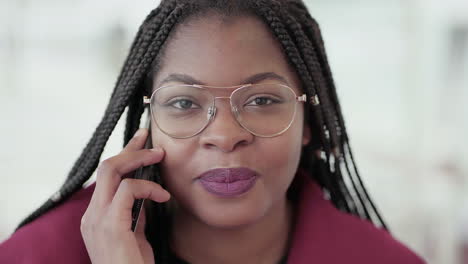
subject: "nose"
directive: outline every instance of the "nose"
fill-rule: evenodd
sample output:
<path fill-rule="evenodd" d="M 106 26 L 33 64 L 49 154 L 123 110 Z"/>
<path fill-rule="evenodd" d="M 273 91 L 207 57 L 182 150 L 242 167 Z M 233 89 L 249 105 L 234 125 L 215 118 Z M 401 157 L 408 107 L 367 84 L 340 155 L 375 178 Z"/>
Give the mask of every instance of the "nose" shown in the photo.
<path fill-rule="evenodd" d="M 238 123 L 230 109 L 230 103 L 224 103 L 220 104 L 217 104 L 215 115 L 206 128 L 200 135 L 200 144 L 205 148 L 219 149 L 223 152 L 231 152 L 240 147 L 248 145 L 253 142 L 255 136 L 245 129 Z"/>

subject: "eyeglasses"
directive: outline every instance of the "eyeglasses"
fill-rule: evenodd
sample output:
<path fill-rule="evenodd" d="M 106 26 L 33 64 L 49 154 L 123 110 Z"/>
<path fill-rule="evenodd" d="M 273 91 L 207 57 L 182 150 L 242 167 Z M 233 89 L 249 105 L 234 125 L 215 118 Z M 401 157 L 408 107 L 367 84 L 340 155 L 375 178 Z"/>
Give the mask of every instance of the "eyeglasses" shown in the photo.
<path fill-rule="evenodd" d="M 199 85 L 170 85 L 157 88 L 150 97 L 144 96 L 144 105 L 149 104 L 152 118 L 162 132 L 173 138 L 190 138 L 202 132 L 216 116 L 216 99 L 229 99 L 231 111 L 240 126 L 256 136 L 263 137 L 273 137 L 282 134 L 291 126 L 297 111 L 297 103 L 307 102 L 306 93 L 298 97 L 293 89 L 285 85 L 273 83 L 265 84 L 247 84 L 238 86 L 222 87 Z M 223 94 L 228 96 L 218 96 Z"/>

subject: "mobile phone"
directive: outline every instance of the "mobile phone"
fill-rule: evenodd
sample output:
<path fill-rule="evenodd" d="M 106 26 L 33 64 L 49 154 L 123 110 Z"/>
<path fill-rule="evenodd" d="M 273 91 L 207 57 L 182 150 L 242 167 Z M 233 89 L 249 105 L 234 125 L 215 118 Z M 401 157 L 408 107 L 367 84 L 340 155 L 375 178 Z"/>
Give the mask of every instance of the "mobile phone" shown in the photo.
<path fill-rule="evenodd" d="M 135 232 L 141 212 L 142 209 L 144 209 L 144 203 L 145 199 L 136 199 L 133 204 L 131 213 L 132 215 L 132 220 L 131 229 L 134 233 Z M 150 174 L 151 170 L 151 165 L 149 166 L 143 166 L 137 169 L 132 177 L 136 179 L 152 180 L 152 178 Z M 146 125 L 149 131 L 144 148 L 148 149 L 152 148 L 151 135 L 151 131 L 150 122 L 148 118 Z"/>

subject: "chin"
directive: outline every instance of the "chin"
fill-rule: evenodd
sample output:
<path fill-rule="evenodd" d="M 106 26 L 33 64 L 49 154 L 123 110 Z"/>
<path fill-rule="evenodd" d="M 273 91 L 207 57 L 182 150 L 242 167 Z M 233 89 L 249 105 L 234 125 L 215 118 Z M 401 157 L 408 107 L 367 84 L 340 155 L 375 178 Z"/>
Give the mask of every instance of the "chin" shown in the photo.
<path fill-rule="evenodd" d="M 253 196 L 255 197 L 248 197 L 239 201 L 225 201 L 221 200 L 221 202 L 213 201 L 207 202 L 202 208 L 196 208 L 194 212 L 199 220 L 210 226 L 226 229 L 231 229 L 254 224 L 261 220 L 262 217 L 265 216 L 271 207 L 271 203 L 267 203 L 268 199 Z"/>
<path fill-rule="evenodd" d="M 200 185 L 194 185 L 194 188 L 170 188 L 176 186 L 168 186 L 174 198 L 178 196 L 177 203 L 184 215 L 208 226 L 223 229 L 233 229 L 245 227 L 261 222 L 263 218 L 274 210 L 275 205 L 279 201 L 270 193 L 277 193 L 268 190 L 261 181 L 257 181 L 256 185 L 246 193 L 238 196 L 230 197 L 222 197 L 208 192 Z"/>

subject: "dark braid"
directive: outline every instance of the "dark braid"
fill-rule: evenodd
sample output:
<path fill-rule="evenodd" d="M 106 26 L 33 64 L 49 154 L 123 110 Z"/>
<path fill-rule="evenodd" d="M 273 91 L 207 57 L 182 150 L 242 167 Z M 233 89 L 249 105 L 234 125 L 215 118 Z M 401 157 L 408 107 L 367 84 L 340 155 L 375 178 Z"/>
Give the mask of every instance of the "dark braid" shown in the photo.
<path fill-rule="evenodd" d="M 305 120 L 310 126 L 315 137 L 309 145 L 303 148 L 300 164 L 323 188 L 338 209 L 359 216 L 385 228 L 385 224 L 370 198 L 357 170 L 351 149 L 342 113 L 319 27 L 301 0 L 239 0 L 235 1 L 223 0 L 162 0 L 160 5 L 149 14 L 139 28 L 120 73 L 103 117 L 86 146 L 69 173 L 67 179 L 58 192 L 45 202 L 42 206 L 21 222 L 18 228 L 32 221 L 64 201 L 79 189 L 89 179 L 96 168 L 105 145 L 126 107 L 128 107 L 124 136 L 124 146 L 129 142 L 135 132 L 140 126 L 140 119 L 145 110 L 142 100 L 143 95 L 150 95 L 152 88 L 152 79 L 157 72 L 163 56 L 165 46 L 174 28 L 190 18 L 202 19 L 207 12 L 213 11 L 222 18 L 233 18 L 244 15 L 255 15 L 262 19 L 280 43 L 290 65 L 296 70 L 304 90 L 310 100 L 317 98 L 319 102 L 307 104 L 305 108 Z M 170 216 L 165 204 L 150 203 L 147 212 L 148 222 L 156 222 L 156 225 L 147 225 L 145 232 L 148 240 L 153 248 L 157 263 L 168 263 L 170 226 Z M 154 166 L 154 181 L 163 184 Z M 342 171 L 346 171 L 349 177 L 345 177 Z"/>
<path fill-rule="evenodd" d="M 320 99 L 320 105 L 312 109 L 316 111 L 315 116 L 320 123 L 319 126 L 323 127 L 321 139 L 325 153 L 327 165 L 330 166 L 330 154 L 332 149 L 337 143 L 336 134 L 334 129 L 328 130 L 327 127 L 333 127 L 330 122 L 330 113 L 332 112 L 329 101 L 324 93 L 325 88 L 324 83 L 316 73 L 318 66 L 308 70 L 302 58 L 300 57 L 298 49 L 289 35 L 286 30 L 284 25 L 276 14 L 280 11 L 280 7 L 272 8 L 259 1 L 259 6 L 258 10 L 268 23 L 273 32 L 280 41 L 294 67 L 296 68 L 303 83 L 304 88 L 308 93 L 309 97 L 314 94 L 313 86 L 316 89 Z M 330 183 L 335 186 L 327 186 L 332 193 L 332 197 L 338 195 L 341 199 L 338 200 L 341 202 L 334 204 L 338 207 L 348 212 L 357 213 L 354 202 L 350 204 L 351 196 L 342 179 L 340 171 L 335 169 L 334 171 L 327 174 L 333 173 L 333 178 L 338 179 Z M 310 76 L 309 72 L 315 73 L 314 78 L 318 79 L 315 83 Z M 326 174 L 322 177 L 331 177 Z M 319 113 L 325 113 L 324 117 Z M 331 134 L 331 136 L 326 136 L 326 134 Z"/>
<path fill-rule="evenodd" d="M 324 79 L 320 70 L 322 68 L 317 58 L 316 51 L 309 40 L 305 35 L 300 25 L 296 20 L 293 15 L 286 14 L 286 22 L 289 27 L 293 33 L 302 52 L 306 62 L 310 69 L 316 69 L 310 71 L 315 73 L 316 78 L 318 78 L 321 85 L 326 91 L 330 91 L 332 89 L 326 89 L 326 85 Z M 362 198 L 359 194 L 358 188 L 354 180 L 351 177 L 351 182 L 353 187 L 355 196 L 357 196 L 359 202 L 355 212 L 360 212 L 359 214 L 364 216 L 369 219 L 370 215 L 366 207 Z M 341 173 L 339 169 L 335 169 L 335 172 L 340 179 L 343 180 Z M 332 109 L 328 112 L 333 114 L 332 118 L 339 119 Z M 335 158 L 339 158 L 337 154 L 341 152 L 338 144 L 337 153 Z M 334 122 L 332 128 L 337 127 L 337 122 Z M 351 174 L 346 163 L 346 168 L 349 175 Z M 337 130 L 331 132 L 333 133 L 337 133 Z M 334 163 L 338 165 L 338 162 Z"/>
<path fill-rule="evenodd" d="M 114 90 L 114 96 L 112 96 L 106 110 L 103 118 L 93 134 L 91 139 L 83 151 L 71 172 L 75 172 L 74 174 L 70 174 L 67 181 L 63 184 L 59 191 L 46 201 L 42 206 L 21 222 L 17 229 L 30 222 L 56 206 L 82 187 L 82 186 L 90 177 L 99 164 L 99 160 L 106 143 L 125 108 L 129 103 L 130 99 L 135 92 L 138 84 L 140 84 L 151 63 L 168 34 L 175 23 L 182 10 L 179 7 L 169 14 L 165 21 L 171 21 L 165 23 L 158 32 L 156 38 L 142 41 L 151 41 L 147 51 L 143 51 L 144 56 L 135 57 L 134 60 L 128 59 L 129 63 L 133 65 L 137 65 L 133 74 L 125 73 L 121 73 L 122 79 L 116 86 Z M 164 10 L 168 9 L 167 5 L 162 4 L 160 9 Z M 135 48 L 134 52 L 141 52 L 139 48 Z M 133 69 L 124 66 L 124 69 Z M 173 1 L 166 1 L 165 3 L 170 3 Z M 134 56 L 130 53 L 129 58 Z M 134 110 L 128 112 L 134 112 Z"/>
<path fill-rule="evenodd" d="M 349 141 L 349 139 L 344 122 L 344 120 L 337 94 L 331 71 L 326 54 L 324 46 L 324 42 L 317 22 L 310 14 L 304 4 L 300 2 L 296 2 L 290 6 L 293 13 L 296 10 L 295 15 L 300 19 L 304 32 L 310 40 L 312 40 L 314 47 L 318 54 L 316 61 L 320 63 L 322 67 L 321 68 L 327 82 L 327 84 L 330 88 L 329 91 L 334 104 L 335 104 L 337 112 L 337 119 L 340 135 L 342 135 L 340 144 L 343 146 L 343 156 L 341 157 L 344 162 L 347 171 L 350 176 L 354 188 L 362 205 L 362 197 L 358 194 L 363 193 L 367 202 L 372 208 L 375 213 L 378 222 L 386 229 L 388 229 L 384 221 L 378 212 L 367 191 L 360 177 L 356 167 Z M 353 177 L 350 171 L 347 158 L 348 153 L 351 159 L 355 174 L 355 177 Z M 354 178 L 359 182 L 360 191 L 358 191 L 355 183 Z M 366 206 L 362 207 L 368 216 Z"/>
<path fill-rule="evenodd" d="M 169 231 L 168 227 L 169 223 L 167 215 L 167 210 L 165 204 L 159 204 L 151 201 L 147 201 L 149 204 L 147 211 L 147 216 L 148 222 L 153 222 L 157 223 L 156 226 L 152 225 L 147 225 L 145 230 L 146 236 L 152 246 L 154 254 L 156 258 L 156 263 L 167 263 L 169 257 L 168 253 L 169 249 L 168 244 Z M 137 129 L 139 128 L 141 116 L 145 110 L 142 99 L 144 94 L 148 96 L 151 92 L 151 83 L 147 83 L 148 72 L 152 72 L 152 70 L 147 70 L 140 78 L 140 84 L 141 88 L 134 96 L 129 105 L 126 127 L 124 137 L 124 146 L 128 143 Z M 154 30 L 150 30 L 147 37 L 150 42 L 152 37 L 148 36 L 157 32 L 160 38 L 166 40 L 169 36 L 171 30 L 162 30 L 158 32 Z M 178 6 L 167 6 L 166 11 L 169 11 L 171 7 L 176 7 L 171 13 L 177 13 L 177 18 L 183 16 L 182 11 L 187 12 L 187 10 L 183 10 L 184 5 L 180 5 Z M 175 19 L 166 19 L 161 27 L 171 28 L 176 24 L 177 20 Z M 164 43 L 160 42 L 158 52 L 151 53 L 151 58 L 159 58 L 159 54 L 163 52 L 161 49 Z M 162 182 L 158 172 L 153 172 L 153 180 L 161 184 Z M 157 61 L 148 61 L 150 68 L 157 66 Z M 156 171 L 156 166 L 152 166 L 152 170 Z M 151 28 L 155 25 L 149 25 L 148 28 Z M 156 19 L 162 20 L 158 16 Z"/>
<path fill-rule="evenodd" d="M 130 72 L 129 67 L 136 65 L 132 61 L 136 58 L 141 57 L 145 49 L 145 46 L 148 42 L 148 37 L 149 32 L 144 32 L 148 30 L 148 25 L 155 26 L 160 26 L 161 22 L 148 23 L 154 18 L 161 12 L 161 6 L 160 6 L 151 11 L 145 19 L 142 24 L 139 28 L 130 48 L 129 54 L 126 59 L 124 63 L 121 71 L 117 79 L 116 86 L 121 82 L 124 76 Z M 111 98 L 115 93 L 116 89 L 114 89 Z M 157 28 L 154 29 L 153 34 L 157 31 Z M 145 38 L 146 42 L 144 44 L 143 41 Z"/>
<path fill-rule="evenodd" d="M 120 86 L 123 78 L 128 76 L 128 74 L 134 71 L 134 67 L 137 65 L 135 58 L 139 58 L 143 55 L 140 53 L 146 50 L 148 43 L 148 37 L 144 38 L 142 36 L 143 31 L 147 36 L 147 27 L 148 21 L 151 21 L 155 16 L 161 12 L 161 15 L 165 17 L 167 16 L 167 12 L 163 12 L 166 10 L 161 10 L 163 6 L 160 6 L 155 9 L 151 11 L 142 24 L 139 29 L 130 49 L 129 55 L 127 57 L 120 73 L 117 80 L 115 87 Z M 95 144 L 93 137 L 88 143 L 85 149 L 82 154 L 79 158 L 75 163 L 67 178 L 67 180 L 74 177 L 79 169 L 81 169 L 82 164 L 84 160 L 88 159 L 88 152 L 85 151 Z M 159 25 L 162 23 L 157 21 L 154 23 L 150 23 L 151 26 Z M 111 94 L 111 98 L 113 98 L 117 90 L 116 87 Z M 146 42 L 142 42 L 145 38 Z M 157 28 L 153 31 L 156 32 Z M 173 4 L 172 2 L 167 4 Z"/>
<path fill-rule="evenodd" d="M 297 17 L 301 18 L 305 29 L 297 32 L 309 33 L 309 38 L 314 42 L 314 46 L 305 48 L 304 51 L 309 52 L 313 55 L 313 53 L 318 53 L 318 55 L 313 57 L 312 61 L 321 64 L 322 73 L 327 81 L 327 85 L 331 87 L 331 89 L 327 89 L 330 97 L 334 103 L 337 115 L 335 118 L 336 125 L 339 129 L 338 131 L 341 137 L 340 144 L 343 146 L 340 152 L 344 155 L 339 157 L 344 163 L 355 193 L 360 203 L 359 209 L 364 212 L 365 218 L 370 219 L 371 217 L 367 209 L 368 205 L 370 205 L 377 219 L 385 229 L 386 225 L 371 200 L 363 184 L 356 167 L 349 144 L 349 140 L 344 123 L 344 120 L 333 80 L 325 52 L 323 40 L 317 23 L 306 10 L 305 6 L 299 9 L 299 13 L 296 12 L 294 16 L 290 16 L 290 20 L 300 28 L 301 23 L 294 22 L 296 16 Z M 350 171 L 347 158 L 348 150 L 355 172 L 354 176 Z M 295 7 L 300 7 L 300 5 L 296 5 Z M 358 180 L 359 186 L 356 183 Z M 365 195 L 363 198 L 361 194 Z"/>
<path fill-rule="evenodd" d="M 160 11 L 161 7 L 158 7 L 149 14 L 143 23 L 140 27 L 138 32 L 132 44 L 129 55 L 128 55 L 120 74 L 119 75 L 116 83 L 116 87 L 120 86 L 123 78 L 127 76 L 131 71 L 129 67 L 137 64 L 133 62 L 135 59 L 135 57 L 141 57 L 141 54 L 137 52 L 139 51 L 145 50 L 145 43 L 142 44 L 142 39 L 141 35 L 145 28 L 147 22 L 150 20 Z M 82 168 L 83 162 L 89 158 L 90 151 L 86 151 L 96 144 L 94 134 L 92 138 L 88 143 L 78 160 L 75 163 L 67 178 L 67 180 L 75 177 L 78 170 Z M 116 88 L 112 91 L 111 100 L 114 96 L 118 88 Z M 134 48 L 138 47 L 137 51 Z"/>
<path fill-rule="evenodd" d="M 129 103 L 125 127 L 124 140 L 124 146 L 126 145 L 133 136 L 136 131 L 140 126 L 140 122 L 141 120 L 137 117 L 141 117 L 145 109 L 143 103 L 142 105 L 143 91 L 144 90 L 140 89 L 135 92 Z"/>
<path fill-rule="evenodd" d="M 329 91 L 322 75 L 321 72 L 322 65 L 318 61 L 314 48 L 311 44 L 311 42 L 305 35 L 300 24 L 296 20 L 294 15 L 287 13 L 281 15 L 283 15 L 289 30 L 294 37 L 301 53 L 303 55 L 306 64 L 313 76 L 320 85 L 318 90 Z M 333 158 L 333 164 L 328 164 L 333 168 L 333 172 L 338 180 L 332 183 L 339 185 L 333 189 L 344 193 L 340 196 L 343 196 L 349 199 L 350 193 L 344 184 L 344 178 L 342 177 L 341 170 L 336 167 L 340 164 L 339 161 L 335 161 L 335 159 L 340 159 L 340 152 L 341 142 L 340 138 L 341 134 L 339 133 L 340 129 L 336 122 L 329 122 L 332 123 L 330 130 L 334 144 L 332 142 L 333 148 L 332 156 Z M 323 112 L 328 113 L 327 119 L 328 118 L 332 120 L 337 119 L 335 108 L 329 101 L 322 102 L 322 107 L 324 108 Z M 345 211 L 352 212 L 358 214 L 358 210 L 363 208 L 365 217 L 369 219 L 369 214 L 364 206 L 359 207 L 354 203 L 350 206 L 345 203 L 346 206 Z M 362 206 L 363 202 L 359 195 L 357 195 Z"/>
<path fill-rule="evenodd" d="M 304 64 L 303 60 L 300 57 L 296 47 L 293 43 L 289 35 L 285 30 L 283 25 L 279 19 L 271 9 L 268 5 L 265 5 L 264 1 L 258 1 L 258 7 L 257 12 L 263 17 L 272 29 L 273 32 L 280 41 L 286 53 L 288 58 L 297 70 L 300 78 L 302 82 L 306 84 L 304 87 L 307 91 L 309 95 L 315 94 L 315 90 L 317 86 L 312 80 L 308 71 Z M 331 150 L 330 142 L 326 138 L 324 131 L 321 131 L 320 136 L 322 137 L 323 147 L 327 150 Z M 324 119 L 323 112 L 314 108 L 314 112 L 320 123 Z M 319 95 L 319 100 L 326 100 Z M 326 126 L 322 123 L 319 125 L 324 127 Z M 316 111 L 319 111 L 319 115 Z"/>

